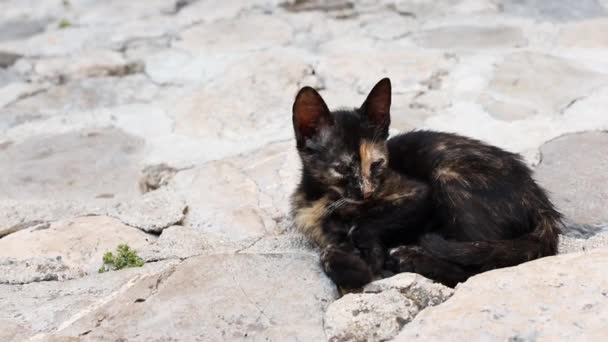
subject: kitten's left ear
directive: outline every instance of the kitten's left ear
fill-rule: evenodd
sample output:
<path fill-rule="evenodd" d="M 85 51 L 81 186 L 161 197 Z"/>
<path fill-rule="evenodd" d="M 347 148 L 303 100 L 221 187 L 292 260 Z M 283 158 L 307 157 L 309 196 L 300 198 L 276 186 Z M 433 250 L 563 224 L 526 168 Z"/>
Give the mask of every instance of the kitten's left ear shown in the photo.
<path fill-rule="evenodd" d="M 389 78 L 382 78 L 374 87 L 361 107 L 361 110 L 370 122 L 377 127 L 388 130 L 390 123 L 391 90 L 391 83 Z"/>

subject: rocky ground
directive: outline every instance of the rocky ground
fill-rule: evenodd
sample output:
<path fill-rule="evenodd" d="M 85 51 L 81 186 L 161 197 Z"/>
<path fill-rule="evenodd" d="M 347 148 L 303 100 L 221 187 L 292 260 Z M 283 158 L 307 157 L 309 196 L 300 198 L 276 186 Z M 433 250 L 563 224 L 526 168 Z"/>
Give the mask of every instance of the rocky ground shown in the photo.
<path fill-rule="evenodd" d="M 525 0 L 357 1 L 267 0 L 149 0 L 145 1 L 29 0 L 0 0 L 0 341 L 156 340 L 169 341 L 270 340 L 274 341 L 419 340 L 601 340 L 608 325 L 608 248 L 608 189 L 608 0 Z M 290 104 L 297 89 L 305 84 L 319 88 L 331 107 L 358 105 L 375 81 L 390 75 L 394 86 L 393 131 L 427 128 L 463 133 L 523 154 L 568 220 L 560 255 L 474 277 L 453 291 L 410 273 L 371 284 L 362 292 L 341 297 L 319 268 L 317 252 L 289 228 L 288 199 L 297 179 L 299 165 L 292 138 Z M 126 242 L 147 262 L 143 267 L 98 274 L 103 254 Z"/>

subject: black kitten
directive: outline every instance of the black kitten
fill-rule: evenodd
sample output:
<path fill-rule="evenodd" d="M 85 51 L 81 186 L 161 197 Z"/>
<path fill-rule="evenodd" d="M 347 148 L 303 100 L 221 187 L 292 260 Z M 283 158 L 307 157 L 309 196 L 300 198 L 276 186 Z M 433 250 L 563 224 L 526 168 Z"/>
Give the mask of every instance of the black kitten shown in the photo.
<path fill-rule="evenodd" d="M 532 179 L 531 173 L 519 156 L 471 139 L 452 134 L 426 131 L 414 131 L 387 140 L 390 121 L 391 87 L 388 78 L 377 83 L 360 109 L 330 112 L 320 95 L 310 87 L 301 88 L 293 107 L 293 119 L 298 151 L 302 160 L 302 179 L 292 198 L 292 209 L 296 227 L 321 247 L 323 268 L 333 281 L 345 288 L 360 287 L 378 275 L 384 266 L 396 272 L 416 272 L 450 286 L 465 280 L 470 276 L 490 269 L 515 265 L 532 259 L 555 254 L 561 217 L 542 190 Z"/>

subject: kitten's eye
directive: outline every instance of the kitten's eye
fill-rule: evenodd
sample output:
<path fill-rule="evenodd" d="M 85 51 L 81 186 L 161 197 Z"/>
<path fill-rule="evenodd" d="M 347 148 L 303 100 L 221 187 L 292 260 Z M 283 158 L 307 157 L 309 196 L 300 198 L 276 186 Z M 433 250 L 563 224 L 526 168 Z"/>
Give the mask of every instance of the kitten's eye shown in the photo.
<path fill-rule="evenodd" d="M 380 169 L 384 164 L 385 160 L 383 159 L 379 159 L 371 164 L 370 168 L 372 172 L 378 172 Z"/>

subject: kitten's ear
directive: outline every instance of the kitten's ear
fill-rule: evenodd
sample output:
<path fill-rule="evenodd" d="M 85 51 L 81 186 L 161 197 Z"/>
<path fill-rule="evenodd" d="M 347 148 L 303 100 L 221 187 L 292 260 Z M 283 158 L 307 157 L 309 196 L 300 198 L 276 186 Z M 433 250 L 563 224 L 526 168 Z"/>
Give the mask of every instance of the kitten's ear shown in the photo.
<path fill-rule="evenodd" d="M 310 87 L 304 87 L 298 92 L 293 105 L 293 123 L 298 147 L 303 146 L 305 140 L 315 135 L 321 127 L 331 125 L 333 122 L 329 109 L 322 98 L 317 91 Z"/>
<path fill-rule="evenodd" d="M 377 127 L 388 129 L 390 122 L 391 91 L 391 83 L 389 78 L 382 78 L 374 87 L 361 107 L 362 112 L 366 115 L 369 121 Z"/>

